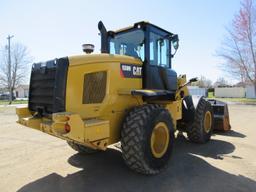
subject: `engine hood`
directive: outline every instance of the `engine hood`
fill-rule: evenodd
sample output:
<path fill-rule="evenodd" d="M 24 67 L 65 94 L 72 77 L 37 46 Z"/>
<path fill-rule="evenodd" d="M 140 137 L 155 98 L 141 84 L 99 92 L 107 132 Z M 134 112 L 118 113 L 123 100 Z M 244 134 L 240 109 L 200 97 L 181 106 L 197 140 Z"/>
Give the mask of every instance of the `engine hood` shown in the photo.
<path fill-rule="evenodd" d="M 142 61 L 139 59 L 133 57 L 122 55 L 104 54 L 91 54 L 89 55 L 77 55 L 68 57 L 69 61 L 69 65 L 70 67 L 80 65 L 97 63 L 114 62 L 129 63 L 138 64 L 142 64 Z"/>

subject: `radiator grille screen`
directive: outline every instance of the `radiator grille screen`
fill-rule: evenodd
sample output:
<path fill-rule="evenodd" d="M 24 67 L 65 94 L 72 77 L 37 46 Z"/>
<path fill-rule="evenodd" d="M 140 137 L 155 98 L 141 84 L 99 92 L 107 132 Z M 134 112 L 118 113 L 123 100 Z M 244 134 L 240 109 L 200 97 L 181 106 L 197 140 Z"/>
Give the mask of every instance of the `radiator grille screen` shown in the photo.
<path fill-rule="evenodd" d="M 105 71 L 100 71 L 102 72 L 97 72 L 86 74 L 84 77 L 84 87 L 83 100 L 83 104 L 101 103 L 103 100 L 106 94 L 106 88 L 107 72 Z"/>
<path fill-rule="evenodd" d="M 37 63 L 33 64 L 30 81 L 29 98 L 28 106 L 31 111 L 37 112 L 41 115 L 49 114 L 59 112 L 65 111 L 65 103 L 66 85 L 67 73 L 69 64 L 68 57 L 63 57 L 65 58 L 61 58 L 45 62 Z"/>

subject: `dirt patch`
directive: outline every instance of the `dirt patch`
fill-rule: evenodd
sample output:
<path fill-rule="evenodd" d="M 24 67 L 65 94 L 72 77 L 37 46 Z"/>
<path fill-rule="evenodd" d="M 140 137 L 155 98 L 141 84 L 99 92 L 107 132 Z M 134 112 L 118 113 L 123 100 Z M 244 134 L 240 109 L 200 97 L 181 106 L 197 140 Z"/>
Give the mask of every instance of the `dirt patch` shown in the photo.
<path fill-rule="evenodd" d="M 113 148 L 108 149 L 107 151 L 87 156 L 80 155 L 67 146 L 66 142 L 35 130 L 23 127 L 15 123 L 16 119 L 14 112 L 14 108 L 0 109 L 1 132 L 0 137 L 0 181 L 1 191 L 19 191 L 23 192 L 34 191 L 109 191 L 191 191 L 254 191 L 256 188 L 256 144 L 255 139 L 256 131 L 255 127 L 256 121 L 255 117 L 256 111 L 256 106 L 234 105 L 229 106 L 232 131 L 225 133 L 215 133 L 209 143 L 203 145 L 193 144 L 187 141 L 186 138 L 181 136 L 176 139 L 173 157 L 167 170 L 156 176 L 146 176 L 134 173 L 127 168 L 122 159 L 120 151 Z"/>

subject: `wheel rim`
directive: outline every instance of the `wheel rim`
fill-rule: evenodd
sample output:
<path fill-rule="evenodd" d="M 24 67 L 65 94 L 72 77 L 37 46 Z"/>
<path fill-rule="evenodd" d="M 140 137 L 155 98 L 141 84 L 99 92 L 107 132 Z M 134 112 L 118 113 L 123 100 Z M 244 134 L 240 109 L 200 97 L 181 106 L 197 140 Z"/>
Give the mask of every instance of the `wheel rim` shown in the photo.
<path fill-rule="evenodd" d="M 159 122 L 153 129 L 151 136 L 151 151 L 154 157 L 159 158 L 160 158 L 166 153 L 169 143 L 170 138 L 169 134 L 169 130 L 166 124 L 162 122 Z"/>
<path fill-rule="evenodd" d="M 210 111 L 208 111 L 205 113 L 204 120 L 204 129 L 206 133 L 209 133 L 211 129 L 212 125 L 212 115 Z"/>

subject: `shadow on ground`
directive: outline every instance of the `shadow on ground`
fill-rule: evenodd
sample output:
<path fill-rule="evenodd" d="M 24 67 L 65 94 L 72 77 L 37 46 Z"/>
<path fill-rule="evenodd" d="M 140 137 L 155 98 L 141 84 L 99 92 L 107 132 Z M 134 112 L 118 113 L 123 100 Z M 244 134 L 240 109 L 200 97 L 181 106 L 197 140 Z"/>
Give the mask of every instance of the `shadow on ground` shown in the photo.
<path fill-rule="evenodd" d="M 218 130 L 214 131 L 214 134 L 226 136 L 233 137 L 244 138 L 247 136 L 239 132 L 232 130 L 227 131 L 229 132 L 217 131 Z"/>
<path fill-rule="evenodd" d="M 233 152 L 236 148 L 232 144 L 224 141 L 216 140 L 212 140 L 208 143 L 204 145 L 199 145 L 190 143 L 181 137 L 176 140 L 174 153 L 168 169 L 157 176 L 146 176 L 134 173 L 127 168 L 123 162 L 121 154 L 118 150 L 110 149 L 104 152 L 93 155 L 87 156 L 76 154 L 70 157 L 68 161 L 71 165 L 82 168 L 82 170 L 70 175 L 63 177 L 55 173 L 49 175 L 28 184 L 22 187 L 18 192 L 44 192 L 53 191 L 57 192 L 64 191 L 74 191 L 78 192 L 83 191 L 132 191 L 130 192 L 139 191 L 155 191 L 159 192 L 164 191 L 188 191 L 192 192 L 205 191 L 254 191 L 256 187 L 256 182 L 241 175 L 234 175 L 226 172 L 215 167 L 203 160 L 200 156 L 217 159 L 217 161 L 223 161 L 217 157 Z"/>

